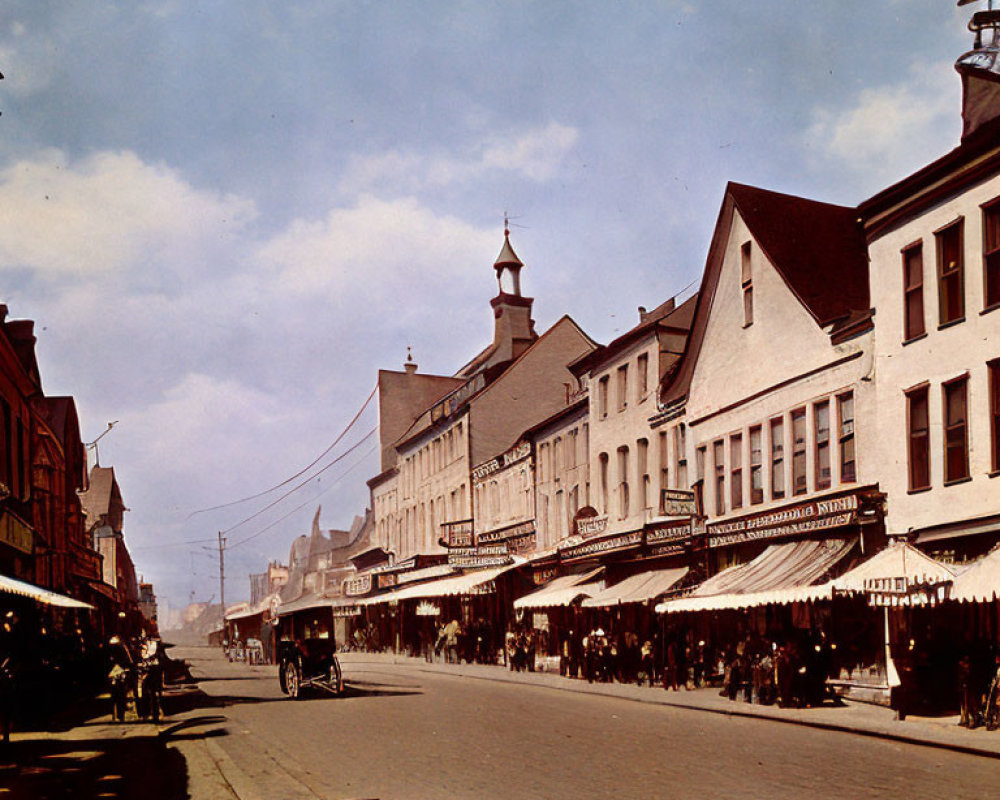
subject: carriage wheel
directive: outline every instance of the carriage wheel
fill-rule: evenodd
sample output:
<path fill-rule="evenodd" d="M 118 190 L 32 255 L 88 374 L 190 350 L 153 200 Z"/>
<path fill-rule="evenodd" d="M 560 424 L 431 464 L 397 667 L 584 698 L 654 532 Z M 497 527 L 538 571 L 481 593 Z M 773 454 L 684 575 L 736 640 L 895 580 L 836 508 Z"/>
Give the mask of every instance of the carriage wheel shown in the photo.
<path fill-rule="evenodd" d="M 295 662 L 289 662 L 285 668 L 285 683 L 289 697 L 294 700 L 299 699 L 301 687 L 300 682 L 300 676 L 298 668 Z"/>

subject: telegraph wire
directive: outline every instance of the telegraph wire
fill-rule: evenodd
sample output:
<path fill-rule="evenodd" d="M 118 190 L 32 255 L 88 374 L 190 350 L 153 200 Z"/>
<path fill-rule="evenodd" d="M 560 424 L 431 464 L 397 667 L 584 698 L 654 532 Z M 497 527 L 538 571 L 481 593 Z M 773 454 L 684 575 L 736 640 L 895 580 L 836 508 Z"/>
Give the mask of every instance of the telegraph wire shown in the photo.
<path fill-rule="evenodd" d="M 379 427 L 375 426 L 365 436 L 312 476 L 292 488 L 266 506 L 220 533 L 227 534 L 234 530 L 251 521 L 272 508 L 292 494 L 310 483 L 315 479 L 353 452 L 377 432 Z"/>
<path fill-rule="evenodd" d="M 377 383 L 366 400 L 347 426 L 334 441 L 312 462 L 295 474 L 278 484 L 258 493 L 233 501 L 222 504 L 193 511 L 186 517 L 189 519 L 196 515 L 230 507 L 262 497 L 292 482 L 307 472 L 324 458 L 344 437 L 356 423 L 375 395 L 378 389 Z"/>
<path fill-rule="evenodd" d="M 368 450 L 363 457 L 356 462 L 345 472 L 332 483 L 320 492 L 257 532 L 231 545 L 226 549 L 237 547 L 254 539 L 266 532 L 298 511 L 316 501 L 317 499 L 336 486 L 368 458 L 377 449 L 377 445 Z"/>

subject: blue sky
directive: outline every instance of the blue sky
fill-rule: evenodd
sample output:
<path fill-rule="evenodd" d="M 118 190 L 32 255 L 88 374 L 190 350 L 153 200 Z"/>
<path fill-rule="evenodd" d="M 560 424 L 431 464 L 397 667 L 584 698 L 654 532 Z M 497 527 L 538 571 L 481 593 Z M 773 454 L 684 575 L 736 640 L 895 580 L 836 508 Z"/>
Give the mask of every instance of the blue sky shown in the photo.
<path fill-rule="evenodd" d="M 35 318 L 44 389 L 76 397 L 88 441 L 119 419 L 100 447 L 101 463 L 115 465 L 129 512 L 125 531 L 140 571 L 173 603 L 218 593 L 214 557 L 192 541 L 232 527 L 281 493 L 194 518 L 189 512 L 255 494 L 299 471 L 334 440 L 374 386 L 377 368 L 400 368 L 409 344 L 423 371 L 450 374 L 491 338 L 492 268 L 507 211 L 540 331 L 567 312 L 601 342 L 635 323 L 637 305 L 653 306 L 699 279 L 725 183 L 733 180 L 831 202 L 854 204 L 955 146 L 960 134 L 960 84 L 951 64 L 972 42 L 965 26 L 969 11 L 939 0 L 828 3 L 554 2 L 235 2 L 14 0 L 0 13 L 0 296 L 15 317 Z M 323 527 L 345 527 L 364 507 L 376 459 L 364 448 L 230 535 L 230 542 L 255 536 L 227 555 L 227 600 L 247 594 L 246 574 L 286 554 L 321 502 Z M 364 434 L 376 423 L 369 412 L 357 429 Z"/>

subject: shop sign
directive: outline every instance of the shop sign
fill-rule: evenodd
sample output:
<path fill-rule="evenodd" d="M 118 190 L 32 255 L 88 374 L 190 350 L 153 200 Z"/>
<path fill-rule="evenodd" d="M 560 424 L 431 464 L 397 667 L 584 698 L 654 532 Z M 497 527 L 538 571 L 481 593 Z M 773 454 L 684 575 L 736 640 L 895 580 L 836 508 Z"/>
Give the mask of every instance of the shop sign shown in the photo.
<path fill-rule="evenodd" d="M 534 520 L 524 521 L 511 526 L 482 533 L 478 535 L 476 540 L 478 545 L 503 541 L 533 533 L 535 529 Z"/>
<path fill-rule="evenodd" d="M 858 496 L 852 495 L 804 503 L 771 512 L 767 512 L 729 521 L 709 524 L 707 528 L 709 547 L 713 548 L 750 541 L 807 534 L 815 531 L 831 529 L 852 524 L 857 522 Z"/>
<path fill-rule="evenodd" d="M 545 612 L 534 612 L 532 620 L 532 627 L 536 630 L 545 631 L 549 631 L 549 623 L 548 614 Z"/>
<path fill-rule="evenodd" d="M 403 571 L 416 567 L 416 557 L 412 556 L 402 561 L 390 564 L 384 564 L 370 570 L 370 573 L 375 574 L 386 572 Z"/>
<path fill-rule="evenodd" d="M 682 516 L 693 517 L 698 515 L 697 503 L 694 491 L 671 489 L 662 489 L 661 494 L 661 504 L 663 516 Z"/>
<path fill-rule="evenodd" d="M 646 531 L 646 540 L 647 544 L 682 541 L 690 539 L 691 535 L 691 524 L 689 520 L 664 523 L 658 523 L 647 526 Z"/>
<path fill-rule="evenodd" d="M 397 585 L 398 577 L 396 573 L 385 573 L 377 575 L 378 588 L 382 589 L 395 586 Z"/>
<path fill-rule="evenodd" d="M 586 538 L 600 534 L 606 530 L 608 519 L 606 515 L 579 519 L 576 522 L 578 535 Z"/>
<path fill-rule="evenodd" d="M 502 455 L 503 466 L 507 467 L 529 456 L 531 452 L 531 446 L 529 441 L 521 441 Z"/>
<path fill-rule="evenodd" d="M 518 536 L 507 541 L 508 551 L 514 555 L 522 555 L 533 552 L 537 547 L 537 537 L 533 529 L 531 532 Z"/>
<path fill-rule="evenodd" d="M 454 551 L 449 553 L 448 562 L 450 566 L 466 569 L 470 569 L 501 566 L 505 566 L 511 563 L 513 559 L 508 555 L 481 555 L 473 553 L 467 554 L 461 554 Z"/>
<path fill-rule="evenodd" d="M 640 545 L 643 539 L 642 530 L 614 536 L 573 546 L 560 550 L 560 556 L 562 561 L 571 561 L 634 547 Z"/>
<path fill-rule="evenodd" d="M 534 584 L 540 586 L 547 583 L 555 577 L 557 571 L 555 567 L 549 567 L 551 568 L 535 569 L 532 576 Z"/>
<path fill-rule="evenodd" d="M 372 582 L 370 573 L 366 573 L 344 583 L 344 594 L 347 596 L 357 596 L 366 594 L 371 591 Z"/>
<path fill-rule="evenodd" d="M 359 616 L 361 612 L 359 607 L 352 605 L 350 606 L 337 606 L 333 607 L 333 616 L 336 617 L 343 618 Z"/>
<path fill-rule="evenodd" d="M 481 464 L 472 469 L 472 474 L 473 484 L 477 485 L 481 483 L 488 477 L 500 469 L 500 460 L 497 458 L 493 458 L 488 461 Z"/>
<path fill-rule="evenodd" d="M 686 540 L 681 542 L 656 545 L 649 548 L 647 553 L 651 557 L 658 557 L 684 554 L 688 551 L 689 541 Z"/>
<path fill-rule="evenodd" d="M 30 555 L 33 551 L 33 530 L 8 512 L 0 520 L 0 541 L 22 552 Z"/>
<path fill-rule="evenodd" d="M 447 547 L 465 548 L 473 545 L 473 519 L 463 520 L 443 523 L 441 524 L 444 541 Z"/>
<path fill-rule="evenodd" d="M 441 609 L 436 603 L 429 601 L 421 601 L 417 606 L 415 612 L 416 616 L 425 617 L 439 616 L 441 613 Z"/>

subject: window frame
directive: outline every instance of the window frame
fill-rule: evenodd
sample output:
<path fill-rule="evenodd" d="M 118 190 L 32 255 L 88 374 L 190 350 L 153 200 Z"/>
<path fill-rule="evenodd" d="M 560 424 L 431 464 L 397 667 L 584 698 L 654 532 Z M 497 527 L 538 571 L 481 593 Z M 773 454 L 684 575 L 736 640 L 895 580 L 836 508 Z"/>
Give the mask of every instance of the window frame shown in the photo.
<path fill-rule="evenodd" d="M 987 362 L 987 388 L 989 401 L 990 415 L 991 447 L 991 475 L 1000 475 L 1000 357 Z"/>
<path fill-rule="evenodd" d="M 728 439 L 729 457 L 729 486 L 730 496 L 729 500 L 730 508 L 735 511 L 743 507 L 743 437 L 742 432 L 731 433 Z"/>
<path fill-rule="evenodd" d="M 785 434 L 786 422 L 783 414 L 769 420 L 771 478 L 770 495 L 772 500 L 785 499 L 787 491 L 785 468 Z M 776 488 L 775 481 L 776 474 L 781 476 L 780 482 L 781 486 L 780 490 Z M 775 426 L 780 426 L 780 436 L 775 437 Z M 776 443 L 780 449 L 776 453 Z"/>
<path fill-rule="evenodd" d="M 960 217 L 934 232 L 937 267 L 938 289 L 939 329 L 959 323 L 965 319 L 966 308 L 965 302 L 964 267 L 964 217 Z M 957 237 L 956 260 L 953 269 L 944 269 L 944 254 L 946 239 L 954 231 Z M 957 312 L 954 316 L 945 316 L 950 313 L 946 309 L 953 288 L 958 305 Z M 958 286 L 950 288 L 952 277 Z"/>
<path fill-rule="evenodd" d="M 856 399 L 853 391 L 842 392 L 837 397 L 837 435 L 839 447 L 839 483 L 856 483 L 858 474 L 857 465 L 856 424 Z M 848 421 L 844 419 L 844 407 L 849 400 L 851 415 Z M 845 466 L 848 462 L 852 465 L 849 477 L 845 477 Z M 844 460 L 849 448 L 852 456 L 849 462 Z M 850 430 L 845 431 L 845 422 L 849 422 Z"/>
<path fill-rule="evenodd" d="M 944 450 L 943 465 L 944 486 L 948 486 L 971 479 L 969 416 L 969 375 L 966 373 L 962 375 L 942 383 L 942 421 Z M 950 443 L 951 433 L 961 431 L 961 452 L 963 472 L 957 475 L 951 475 L 951 453 L 956 447 L 955 443 Z M 960 397 L 963 410 L 961 422 L 949 422 L 951 407 L 949 393 L 956 390 L 961 392 Z"/>
<path fill-rule="evenodd" d="M 929 383 L 925 382 L 905 390 L 906 406 L 907 453 L 907 484 L 909 493 L 924 491 L 932 487 L 932 463 L 930 443 L 930 403 Z M 919 429 L 915 424 L 914 400 L 923 399 L 923 430 Z M 918 441 L 923 452 L 923 472 L 921 476 L 917 476 L 915 472 L 918 463 L 915 459 Z M 916 477 L 925 477 L 923 482 L 917 482 Z"/>
<path fill-rule="evenodd" d="M 741 244 L 741 283 L 744 317 L 743 328 L 750 327 L 754 321 L 753 288 L 752 257 L 753 251 L 751 239 Z"/>
<path fill-rule="evenodd" d="M 903 342 L 915 341 L 926 334 L 926 312 L 924 300 L 924 273 L 923 240 L 921 239 L 901 249 L 903 281 Z M 910 303 L 911 295 L 918 300 L 919 310 L 919 329 L 915 329 L 916 314 Z M 911 283 L 911 259 L 918 261 L 918 280 Z"/>
<path fill-rule="evenodd" d="M 808 424 L 806 407 L 803 406 L 793 410 L 790 414 L 790 428 L 792 448 L 792 466 L 791 497 L 808 494 L 809 490 L 808 469 Z M 803 435 L 800 440 L 796 438 L 795 426 L 796 420 L 801 420 L 803 427 Z M 802 481 L 801 491 L 797 485 L 798 471 L 798 462 L 801 457 L 802 465 L 801 473 Z"/>
<path fill-rule="evenodd" d="M 814 485 L 816 492 L 832 488 L 832 468 L 831 419 L 831 405 L 828 397 L 813 404 Z M 825 437 L 821 426 L 821 413 L 825 414 Z M 826 475 L 822 474 L 825 466 Z"/>
<path fill-rule="evenodd" d="M 1000 307 L 1000 196 L 981 205 L 983 278 L 983 312 Z M 996 239 L 995 246 L 990 250 L 989 234 L 990 228 L 987 220 L 991 217 L 996 221 Z M 991 288 L 995 293 L 991 298 Z"/>

